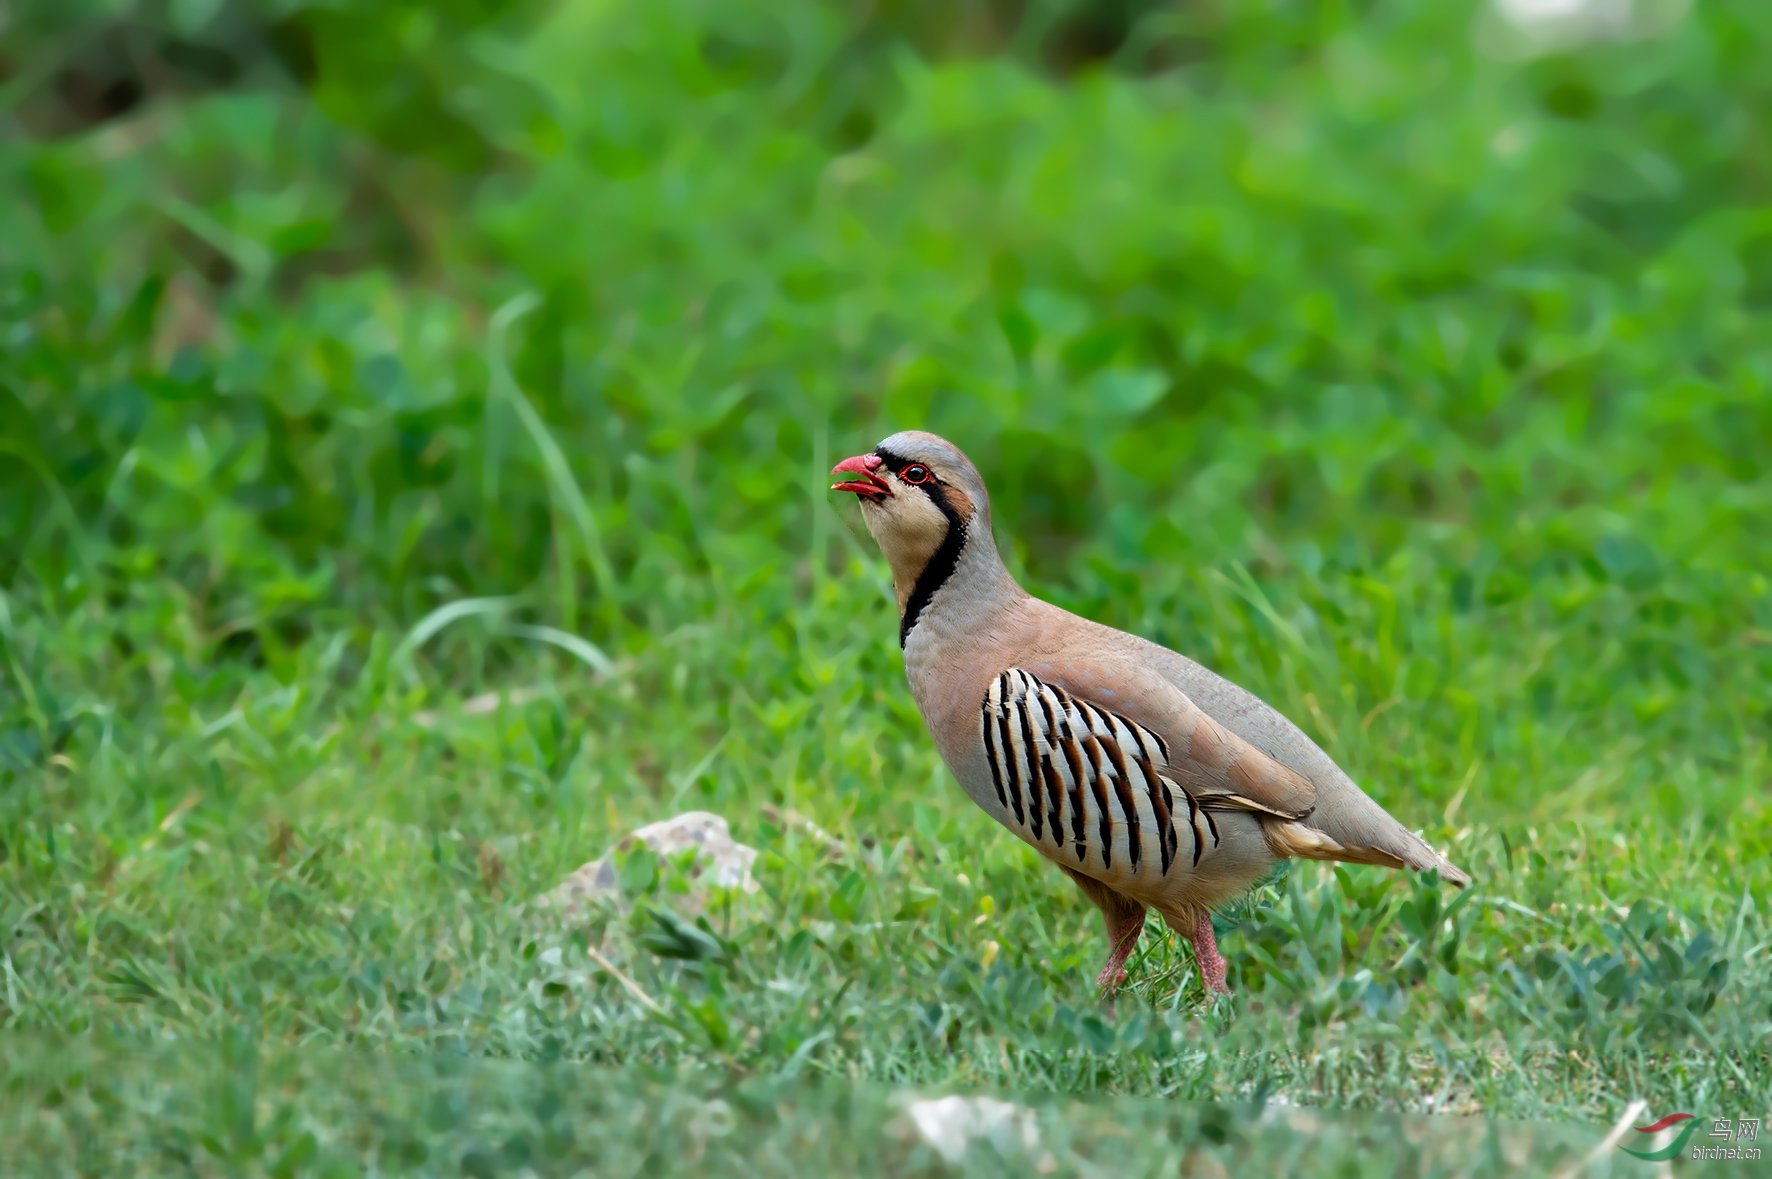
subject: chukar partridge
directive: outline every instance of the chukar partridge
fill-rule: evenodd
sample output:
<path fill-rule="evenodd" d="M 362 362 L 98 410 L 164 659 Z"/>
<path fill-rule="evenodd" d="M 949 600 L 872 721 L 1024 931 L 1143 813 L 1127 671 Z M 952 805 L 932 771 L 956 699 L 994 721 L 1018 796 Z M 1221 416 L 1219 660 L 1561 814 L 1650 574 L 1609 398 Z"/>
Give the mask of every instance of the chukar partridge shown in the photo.
<path fill-rule="evenodd" d="M 1063 869 L 1104 915 L 1110 951 L 1097 983 L 1110 993 L 1119 984 L 1149 908 L 1192 944 L 1205 987 L 1224 993 L 1226 966 L 1216 947 L 1210 911 L 1260 880 L 1279 858 L 1297 857 L 1439 871 L 1440 879 L 1465 887 L 1470 879 L 1380 807 L 1292 722 L 1258 698 L 1193 661 L 1143 638 L 1095 623 L 1028 595 L 1007 571 L 994 544 L 986 486 L 974 466 L 955 446 L 932 434 L 907 430 L 834 467 L 834 489 L 858 495 L 865 523 L 890 565 L 900 613 L 899 634 L 910 690 L 943 758 L 971 798 L 1001 824 Z"/>

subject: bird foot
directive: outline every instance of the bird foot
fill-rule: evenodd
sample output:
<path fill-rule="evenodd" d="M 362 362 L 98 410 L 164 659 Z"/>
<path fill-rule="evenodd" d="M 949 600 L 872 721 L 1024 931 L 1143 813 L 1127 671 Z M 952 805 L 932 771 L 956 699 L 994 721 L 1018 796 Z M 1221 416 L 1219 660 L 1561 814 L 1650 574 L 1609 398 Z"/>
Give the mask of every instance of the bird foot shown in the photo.
<path fill-rule="evenodd" d="M 1209 994 L 1230 994 L 1226 982 L 1228 964 L 1218 951 L 1211 916 L 1203 912 L 1197 919 L 1190 939 L 1199 968 L 1203 986 Z"/>
<path fill-rule="evenodd" d="M 1104 998 L 1111 997 L 1128 976 L 1123 966 L 1131 954 L 1143 929 L 1145 917 L 1141 911 L 1135 918 L 1130 918 L 1122 922 L 1112 930 L 1110 954 L 1096 980 Z"/>

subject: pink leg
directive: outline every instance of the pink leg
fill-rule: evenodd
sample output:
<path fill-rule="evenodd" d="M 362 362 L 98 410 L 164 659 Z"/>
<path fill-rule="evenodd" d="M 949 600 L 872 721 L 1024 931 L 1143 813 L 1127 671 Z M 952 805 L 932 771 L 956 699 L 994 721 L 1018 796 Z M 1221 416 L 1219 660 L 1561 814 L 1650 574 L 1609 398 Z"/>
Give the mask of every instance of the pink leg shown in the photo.
<path fill-rule="evenodd" d="M 1217 949 L 1214 930 L 1210 913 L 1202 912 L 1196 921 L 1194 929 L 1189 936 L 1199 967 L 1203 985 L 1209 993 L 1230 994 L 1226 985 L 1227 964 Z"/>
<path fill-rule="evenodd" d="M 1111 995 L 1125 979 L 1126 973 L 1123 967 L 1132 952 L 1143 929 L 1146 914 L 1141 908 L 1136 914 L 1125 917 L 1112 928 L 1110 935 L 1110 954 L 1096 981 L 1105 994 Z"/>

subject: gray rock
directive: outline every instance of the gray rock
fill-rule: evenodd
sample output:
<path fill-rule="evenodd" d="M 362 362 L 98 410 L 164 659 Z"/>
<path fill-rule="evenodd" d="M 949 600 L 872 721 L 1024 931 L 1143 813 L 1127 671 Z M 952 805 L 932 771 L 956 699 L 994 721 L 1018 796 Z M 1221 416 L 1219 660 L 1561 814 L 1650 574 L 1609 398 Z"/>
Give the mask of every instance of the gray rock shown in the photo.
<path fill-rule="evenodd" d="M 690 872 L 695 885 L 685 903 L 692 911 L 702 908 L 709 888 L 730 889 L 752 894 L 759 889 L 750 872 L 758 851 L 732 839 L 727 820 L 710 812 L 692 811 L 639 828 L 618 842 L 609 852 L 577 869 L 559 885 L 536 900 L 537 908 L 573 913 L 602 903 L 621 907 L 620 887 L 615 856 L 641 843 L 662 859 L 672 858 L 692 848 L 696 854 Z"/>

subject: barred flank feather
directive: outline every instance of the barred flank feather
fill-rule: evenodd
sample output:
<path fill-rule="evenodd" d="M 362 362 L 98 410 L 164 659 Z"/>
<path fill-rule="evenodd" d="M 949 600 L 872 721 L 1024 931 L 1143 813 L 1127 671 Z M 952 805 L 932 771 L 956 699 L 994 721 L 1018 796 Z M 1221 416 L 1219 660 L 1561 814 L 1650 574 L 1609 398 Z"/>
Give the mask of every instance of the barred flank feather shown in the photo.
<path fill-rule="evenodd" d="M 983 743 L 1005 822 L 1061 861 L 1087 866 L 1092 863 L 1136 877 L 1154 871 L 1167 878 L 1181 849 L 1181 828 L 1186 827 L 1191 864 L 1197 866 L 1205 849 L 1220 842 L 1215 824 L 1191 794 L 1164 773 L 1170 768 L 1167 745 L 1152 731 L 1017 669 L 1007 670 L 989 685 L 980 718 Z M 1186 810 L 1185 822 L 1179 822 L 1178 805 Z"/>

